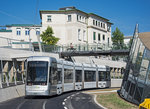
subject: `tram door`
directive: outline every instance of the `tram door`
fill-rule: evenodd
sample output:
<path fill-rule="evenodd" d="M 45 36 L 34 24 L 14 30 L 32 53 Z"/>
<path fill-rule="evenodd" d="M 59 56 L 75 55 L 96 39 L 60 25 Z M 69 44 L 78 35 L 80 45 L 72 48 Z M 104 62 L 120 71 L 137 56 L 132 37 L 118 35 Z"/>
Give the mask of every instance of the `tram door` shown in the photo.
<path fill-rule="evenodd" d="M 49 75 L 50 90 L 50 95 L 55 95 L 57 92 L 57 64 L 55 60 L 52 60 L 51 63 L 50 68 L 49 72 L 50 70 Z"/>

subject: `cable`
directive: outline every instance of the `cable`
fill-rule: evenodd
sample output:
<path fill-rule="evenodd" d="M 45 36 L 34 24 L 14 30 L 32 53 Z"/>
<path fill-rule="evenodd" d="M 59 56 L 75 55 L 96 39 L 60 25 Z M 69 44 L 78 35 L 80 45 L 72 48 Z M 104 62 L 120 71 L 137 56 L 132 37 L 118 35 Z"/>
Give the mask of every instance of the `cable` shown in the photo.
<path fill-rule="evenodd" d="M 34 20 L 34 24 L 38 23 L 36 21 L 38 12 L 39 0 L 36 0 L 36 11 Z"/>
<path fill-rule="evenodd" d="M 30 22 L 21 18 L 10 14 L 1 10 L 0 9 L 0 13 L 1 13 L 10 17 L 12 17 L 19 20 L 23 22 Z"/>

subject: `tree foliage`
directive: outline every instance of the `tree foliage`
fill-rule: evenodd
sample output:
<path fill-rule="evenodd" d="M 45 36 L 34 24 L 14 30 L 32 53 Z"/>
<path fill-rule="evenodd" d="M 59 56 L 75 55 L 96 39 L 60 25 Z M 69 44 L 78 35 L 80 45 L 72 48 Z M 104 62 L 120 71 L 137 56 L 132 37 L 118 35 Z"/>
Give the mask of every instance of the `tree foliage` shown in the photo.
<path fill-rule="evenodd" d="M 123 49 L 127 48 L 124 43 L 124 35 L 118 28 L 118 26 L 115 30 L 115 31 L 112 32 L 113 37 L 112 38 L 113 45 L 115 49 Z"/>
<path fill-rule="evenodd" d="M 48 26 L 46 30 L 40 35 L 41 38 L 43 43 L 45 44 L 52 45 L 56 45 L 59 40 L 60 39 L 52 35 L 54 34 L 54 33 L 52 28 Z"/>

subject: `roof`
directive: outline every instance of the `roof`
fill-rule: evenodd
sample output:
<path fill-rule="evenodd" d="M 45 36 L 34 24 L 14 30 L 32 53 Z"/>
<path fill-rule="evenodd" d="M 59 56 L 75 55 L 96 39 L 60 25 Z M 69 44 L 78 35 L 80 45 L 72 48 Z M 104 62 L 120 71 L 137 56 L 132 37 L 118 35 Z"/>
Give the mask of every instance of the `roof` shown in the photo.
<path fill-rule="evenodd" d="M 41 25 L 35 24 L 9 24 L 11 25 L 6 25 L 6 27 L 41 27 Z"/>
<path fill-rule="evenodd" d="M 150 50 L 150 32 L 142 32 L 144 33 L 140 33 L 138 34 L 140 39 L 141 39 L 142 42 L 145 46 L 146 47 Z"/>
<path fill-rule="evenodd" d="M 114 23 L 108 22 L 110 20 L 106 19 L 106 18 L 102 17 L 93 13 L 87 13 L 77 9 L 75 7 L 69 7 L 67 8 L 66 6 L 65 8 L 60 8 L 60 10 L 40 10 L 40 18 L 42 19 L 41 16 L 41 14 L 46 12 L 52 12 L 52 13 L 55 12 L 55 13 L 79 12 L 84 14 L 88 16 L 95 16 L 101 19 L 106 20 L 108 23 L 113 24 Z M 68 9 L 69 8 L 69 9 Z"/>
<path fill-rule="evenodd" d="M 12 32 L 12 30 L 1 29 L 0 32 Z"/>

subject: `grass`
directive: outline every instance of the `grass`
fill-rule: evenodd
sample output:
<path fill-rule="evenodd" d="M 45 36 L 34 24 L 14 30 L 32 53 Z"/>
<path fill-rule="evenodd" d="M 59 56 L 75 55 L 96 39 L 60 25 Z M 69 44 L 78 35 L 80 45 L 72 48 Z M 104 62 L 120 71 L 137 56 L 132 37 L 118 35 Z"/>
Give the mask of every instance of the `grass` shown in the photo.
<path fill-rule="evenodd" d="M 109 109 L 138 109 L 138 106 L 137 106 L 126 101 L 119 97 L 117 93 L 116 92 L 114 93 L 109 93 L 97 94 L 97 99 L 98 103 L 99 103 L 105 107 Z"/>

